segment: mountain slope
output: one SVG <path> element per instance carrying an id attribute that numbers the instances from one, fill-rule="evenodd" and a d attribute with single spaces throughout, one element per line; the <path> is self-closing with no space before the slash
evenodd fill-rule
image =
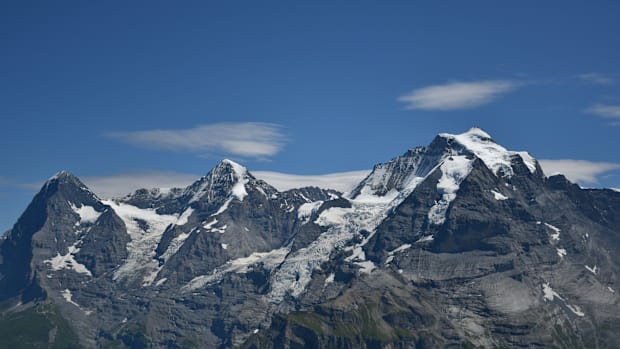
<path id="1" fill-rule="evenodd" d="M 620 238 L 620 193 L 610 190 L 581 189 L 561 176 L 547 178 L 530 154 L 506 150 L 480 129 L 474 128 L 460 135 L 440 134 L 428 146 L 414 148 L 387 162 L 378 165 L 347 197 L 328 189 L 304 188 L 281 192 L 232 161 L 226 159 L 189 187 L 164 191 L 145 188 L 120 199 L 101 200 L 72 175 L 62 172 L 48 181 L 0 245 L 0 300 L 5 307 L 4 316 L 23 313 L 35 306 L 52 305 L 59 317 L 67 320 L 85 347 L 175 348 L 284 347 L 402 348 L 455 347 L 620 347 L 616 334 L 620 327 L 618 285 Z"/>

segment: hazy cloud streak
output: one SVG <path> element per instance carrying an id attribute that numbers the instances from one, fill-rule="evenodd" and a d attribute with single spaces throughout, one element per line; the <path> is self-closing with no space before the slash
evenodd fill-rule
<path id="1" fill-rule="evenodd" d="M 122 197 L 138 189 L 147 188 L 145 189 L 158 188 L 168 189 L 173 188 L 183 188 L 187 186 L 200 178 L 199 175 L 188 174 L 173 172 L 167 172 L 151 171 L 149 172 L 142 172 L 130 173 L 107 176 L 98 176 L 82 177 L 81 179 L 84 183 L 88 187 L 99 196 L 105 198 Z"/>
<path id="2" fill-rule="evenodd" d="M 597 73 L 589 73 L 585 74 L 582 74 L 575 76 L 585 82 L 592 84 L 601 85 L 611 85 L 615 83 L 614 79 L 611 78 L 607 76 Z"/>
<path id="3" fill-rule="evenodd" d="M 620 169 L 620 164 L 607 162 L 594 162 L 586 160 L 563 159 L 555 160 L 546 159 L 542 160 L 538 160 L 544 172 L 548 176 L 559 174 L 563 174 L 570 180 L 574 182 L 594 184 L 598 183 L 598 176 L 599 176 L 610 171 Z"/>
<path id="4" fill-rule="evenodd" d="M 219 123 L 199 126 L 189 129 L 175 129 L 167 130 L 163 129 L 136 131 L 113 132 L 104 134 L 109 137 L 133 144 L 153 148 L 173 150 L 209 153 L 218 152 L 244 157 L 259 158 L 266 158 L 274 155 L 281 150 L 286 139 L 281 132 L 281 126 L 275 124 L 255 122 L 244 122 L 242 123 Z"/>
<path id="5" fill-rule="evenodd" d="M 350 192 L 356 185 L 370 173 L 370 170 L 359 170 L 357 171 L 352 171 L 318 175 L 301 175 L 267 171 L 251 171 L 256 177 L 263 180 L 281 191 L 308 186 L 313 186 L 337 190 L 346 193 Z"/>
<path id="6" fill-rule="evenodd" d="M 171 171 L 148 171 L 144 172 L 129 173 L 106 176 L 99 176 L 81 177 L 82 181 L 94 192 L 101 197 L 105 198 L 122 197 L 138 189 L 145 188 L 149 189 L 154 188 L 184 188 L 199 179 L 202 175 L 175 172 Z M 271 171 L 250 171 L 254 176 L 265 181 L 281 191 L 308 186 L 314 186 L 333 189 L 343 192 L 350 192 L 371 170 L 362 170 L 318 175 L 300 175 L 283 173 Z M 42 183 L 32 183 L 28 187 L 39 189 Z"/>
<path id="7" fill-rule="evenodd" d="M 405 108 L 412 110 L 416 109 L 423 110 L 439 110 L 443 111 L 472 108 L 487 104 L 498 98 L 502 94 L 509 92 L 517 88 L 520 84 L 514 81 L 502 80 L 488 80 L 486 81 L 462 82 L 454 82 L 442 85 L 435 85 L 422 88 L 416 89 L 398 98 L 399 101 L 405 103 Z"/>
<path id="8" fill-rule="evenodd" d="M 596 104 L 585 110 L 585 112 L 605 118 L 612 119 L 620 119 L 620 106 L 616 105 L 612 105 Z M 616 126 L 620 124 L 616 122 L 611 123 Z"/>

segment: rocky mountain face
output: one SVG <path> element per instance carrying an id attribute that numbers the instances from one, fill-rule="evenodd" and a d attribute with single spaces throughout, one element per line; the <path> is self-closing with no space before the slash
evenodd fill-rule
<path id="1" fill-rule="evenodd" d="M 525 152 L 507 151 L 482 130 L 474 128 L 461 135 L 439 134 L 430 145 L 412 149 L 374 169 L 349 195 L 318 188 L 302 188 L 281 192 L 232 161 L 225 160 L 186 189 L 143 189 L 123 198 L 106 200 L 97 197 L 73 175 L 62 171 L 46 183 L 12 229 L 0 241 L 0 338 L 0 348 L 26 342 L 28 347 L 145 348 L 409 348 L 464 347 L 507 348 L 517 347 L 598 348 L 620 347 L 619 269 L 620 265 L 620 193 L 603 189 L 583 189 L 560 176 L 546 177 L 536 161 Z M 35 320 L 40 324 L 37 330 L 26 325 Z"/>

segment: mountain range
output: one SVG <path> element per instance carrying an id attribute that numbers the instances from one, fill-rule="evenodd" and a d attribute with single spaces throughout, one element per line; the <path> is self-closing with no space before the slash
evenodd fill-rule
<path id="1" fill-rule="evenodd" d="M 480 348 L 620 348 L 620 283 L 620 193 L 607 189 L 583 189 L 560 175 L 547 177 L 531 154 L 506 150 L 478 127 L 461 134 L 438 134 L 428 146 L 413 148 L 387 162 L 378 164 L 349 194 L 326 188 L 309 187 L 280 191 L 231 160 L 225 160 L 188 187 L 171 189 L 141 189 L 122 198 L 101 199 L 71 173 L 61 171 L 47 181 L 12 228 L 0 240 L 0 348 Z"/>

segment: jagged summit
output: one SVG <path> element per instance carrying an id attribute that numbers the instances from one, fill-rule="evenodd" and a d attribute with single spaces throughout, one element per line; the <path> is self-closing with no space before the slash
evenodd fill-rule
<path id="1" fill-rule="evenodd" d="M 201 200 L 205 200 L 210 201 L 217 197 L 232 195 L 241 201 L 247 196 L 247 191 L 245 185 L 251 181 L 256 181 L 255 177 L 248 172 L 246 168 L 235 162 L 228 159 L 224 159 L 217 165 L 206 175 L 185 189 L 184 196 L 190 197 L 189 203 Z"/>
<path id="2" fill-rule="evenodd" d="M 391 160 L 374 166 L 373 170 L 351 193 L 352 199 L 364 194 L 384 196 L 391 191 L 399 192 L 407 188 L 411 188 L 419 183 L 431 172 L 442 165 L 446 159 L 452 159 L 456 156 L 463 156 L 469 159 L 478 157 L 492 172 L 501 177 L 512 177 L 515 172 L 513 165 L 517 157 L 522 161 L 532 174 L 537 170 L 537 161 L 526 152 L 518 152 L 510 151 L 495 142 L 488 133 L 477 127 L 473 127 L 466 132 L 461 134 L 439 133 L 427 147 L 418 147 L 410 149 L 402 155 Z M 461 161 L 462 164 L 469 166 L 469 161 Z M 469 172 L 465 169 L 459 172 Z"/>
<path id="3" fill-rule="evenodd" d="M 94 201 L 98 201 L 99 199 L 80 179 L 69 171 L 63 170 L 48 179 L 43 185 L 37 196 L 40 198 L 49 198 L 55 195 L 60 195 L 64 198 L 76 203 L 85 202 L 91 203 Z"/>
<path id="4" fill-rule="evenodd" d="M 409 149 L 403 154 L 377 166 L 347 198 L 325 189 L 305 188 L 278 191 L 232 160 L 224 159 L 189 187 L 174 190 L 144 189 L 116 200 L 99 200 L 72 174 L 63 170 L 49 179 L 11 230 L 0 241 L 0 300 L 15 305 L 2 316 L 23 315 L 32 310 L 45 315 L 52 305 L 74 330 L 85 347 L 235 347 L 241 348 L 331 346 L 363 348 L 378 347 L 588 347 L 620 347 L 616 333 L 620 332 L 618 302 L 620 194 L 610 190 L 582 189 L 560 176 L 545 178 L 536 161 L 526 153 L 507 150 L 479 127 L 460 134 L 438 134 L 428 146 Z M 40 347 L 59 339 L 52 322 Z M 11 324 L 6 316 L 0 325 Z"/>
<path id="5" fill-rule="evenodd" d="M 74 183 L 72 184 L 79 183 L 83 187 L 83 183 L 79 180 L 79 178 L 72 173 L 66 170 L 61 170 L 48 179 L 45 183 L 47 184 L 50 183 Z"/>

